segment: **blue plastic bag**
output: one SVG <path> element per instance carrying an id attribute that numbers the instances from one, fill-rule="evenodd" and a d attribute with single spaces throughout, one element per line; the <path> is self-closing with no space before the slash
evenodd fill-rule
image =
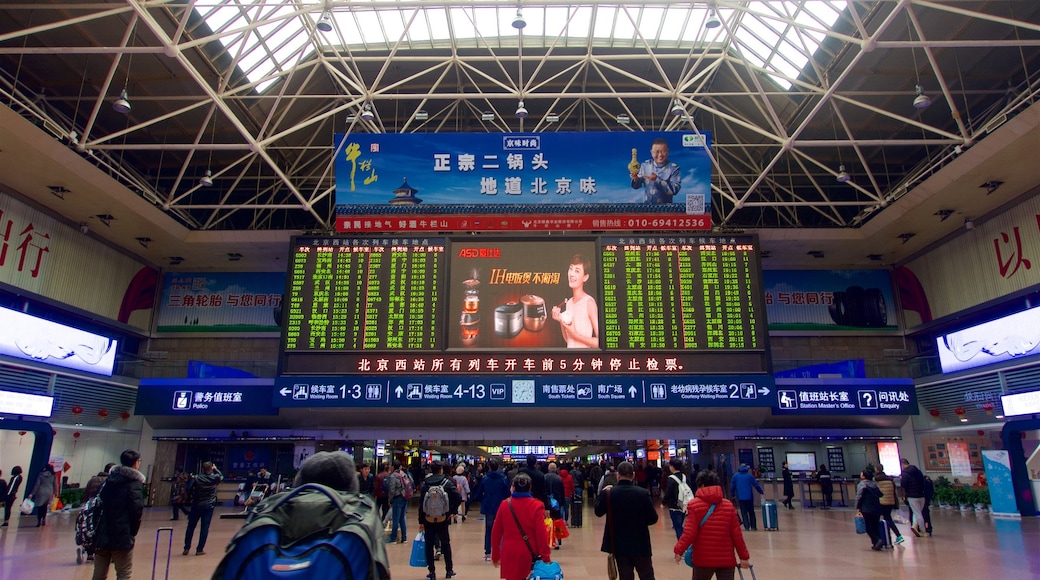
<path id="1" fill-rule="evenodd" d="M 858 515 L 854 517 L 855 523 L 855 529 L 857 534 L 866 534 L 867 530 L 865 520 L 862 516 Z"/>
<path id="2" fill-rule="evenodd" d="M 527 580 L 562 580 L 564 576 L 561 568 L 558 562 L 551 562 L 547 563 L 541 560 L 538 560 L 534 562 L 530 575 Z"/>
<path id="3" fill-rule="evenodd" d="M 413 567 L 419 567 L 423 568 L 427 567 L 427 563 L 425 551 L 425 537 L 423 532 L 419 532 L 415 538 L 412 545 L 409 564 Z"/>

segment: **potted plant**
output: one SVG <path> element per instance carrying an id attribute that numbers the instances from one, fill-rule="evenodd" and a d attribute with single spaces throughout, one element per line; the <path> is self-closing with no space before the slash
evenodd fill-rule
<path id="1" fill-rule="evenodd" d="M 974 500 L 976 512 L 985 512 L 989 511 L 989 507 L 991 502 L 990 497 L 990 493 L 988 487 L 983 487 L 974 489 Z"/>
<path id="2" fill-rule="evenodd" d="M 974 505 L 973 498 L 974 490 L 966 487 L 954 488 L 954 499 L 953 504 L 958 505 L 961 511 L 974 511 Z"/>
<path id="3" fill-rule="evenodd" d="M 953 488 L 948 485 L 943 487 L 936 486 L 933 497 L 934 502 L 942 509 L 949 509 L 954 498 Z"/>

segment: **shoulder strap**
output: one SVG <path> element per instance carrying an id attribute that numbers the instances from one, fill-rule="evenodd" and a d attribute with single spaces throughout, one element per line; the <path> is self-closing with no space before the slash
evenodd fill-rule
<path id="1" fill-rule="evenodd" d="M 706 514 L 702 519 L 699 525 L 700 527 L 704 527 L 703 526 L 707 520 L 712 514 L 717 504 L 712 504 L 709 508 Z"/>
<path id="2" fill-rule="evenodd" d="M 514 509 L 510 497 L 507 501 L 511 514 L 532 557 L 538 557 L 538 554 L 534 551 L 524 530 L 520 522 Z"/>
<path id="3" fill-rule="evenodd" d="M 612 503 L 610 497 L 610 488 L 606 489 L 607 513 L 607 529 L 609 530 L 611 549 L 611 554 L 615 554 L 614 541 L 614 530 L 612 512 Z"/>

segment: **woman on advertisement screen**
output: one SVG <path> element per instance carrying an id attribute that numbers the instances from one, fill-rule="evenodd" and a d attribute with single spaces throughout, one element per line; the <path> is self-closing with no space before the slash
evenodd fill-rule
<path id="1" fill-rule="evenodd" d="M 594 297 L 586 293 L 584 286 L 590 277 L 591 263 L 583 254 L 577 253 L 572 258 L 566 274 L 568 285 L 573 295 L 552 309 L 552 318 L 560 323 L 561 331 L 568 348 L 598 348 L 598 316 L 597 305 Z"/>

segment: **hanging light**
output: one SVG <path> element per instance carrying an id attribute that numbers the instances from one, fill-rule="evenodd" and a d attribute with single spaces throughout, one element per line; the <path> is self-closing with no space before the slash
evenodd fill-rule
<path id="1" fill-rule="evenodd" d="M 516 16 L 511 23 L 512 27 L 518 30 L 521 30 L 526 27 L 527 23 L 522 14 L 522 10 L 518 6 Z"/>
<path id="2" fill-rule="evenodd" d="M 518 102 L 518 107 L 515 113 L 518 118 L 523 119 L 528 116 L 528 110 L 525 108 L 523 99 Z"/>
<path id="3" fill-rule="evenodd" d="M 932 103 L 932 99 L 924 94 L 922 87 L 920 85 L 916 85 L 915 89 L 916 95 L 917 95 L 913 101 L 913 107 L 917 109 L 925 109 L 929 107 Z"/>
<path id="4" fill-rule="evenodd" d="M 211 170 L 207 169 L 202 177 L 199 182 L 199 185 L 203 187 L 212 187 L 214 183 L 212 179 L 212 174 Z"/>
<path id="5" fill-rule="evenodd" d="M 670 111 L 673 116 L 680 116 L 685 115 L 686 111 L 679 99 L 675 99 L 674 103 Z"/>
<path id="6" fill-rule="evenodd" d="M 850 181 L 851 177 L 849 173 L 848 174 L 845 167 L 842 163 L 839 167 L 839 171 L 835 179 L 840 183 L 846 183 Z"/>
<path id="7" fill-rule="evenodd" d="M 113 110 L 124 115 L 129 114 L 132 107 L 130 102 L 128 99 L 128 94 L 126 89 L 124 88 L 121 93 L 119 98 L 113 103 Z"/>
<path id="8" fill-rule="evenodd" d="M 424 121 L 429 119 L 429 113 L 426 111 L 421 109 L 416 111 L 414 115 L 414 119 L 418 121 Z"/>
<path id="9" fill-rule="evenodd" d="M 363 107 L 360 117 L 363 121 L 373 121 L 375 118 L 374 112 L 373 112 L 370 104 L 366 103 Z"/>
<path id="10" fill-rule="evenodd" d="M 619 114 L 616 118 L 616 123 L 623 125 L 628 125 L 630 122 L 630 117 L 626 114 Z"/>
<path id="11" fill-rule="evenodd" d="M 322 15 L 318 21 L 316 25 L 317 30 L 327 33 L 333 30 L 331 13 L 329 11 L 325 11 Z"/>
<path id="12" fill-rule="evenodd" d="M 711 8 L 709 17 L 704 25 L 708 29 L 714 29 L 720 27 L 722 23 L 720 18 L 719 18 L 715 8 Z"/>
<path id="13" fill-rule="evenodd" d="M 481 120 L 486 122 L 495 120 L 495 116 L 493 112 L 489 111 L 484 111 L 481 115 Z"/>
<path id="14" fill-rule="evenodd" d="M 554 112 L 550 112 L 545 115 L 544 120 L 547 123 L 555 123 L 559 122 L 560 116 Z"/>

